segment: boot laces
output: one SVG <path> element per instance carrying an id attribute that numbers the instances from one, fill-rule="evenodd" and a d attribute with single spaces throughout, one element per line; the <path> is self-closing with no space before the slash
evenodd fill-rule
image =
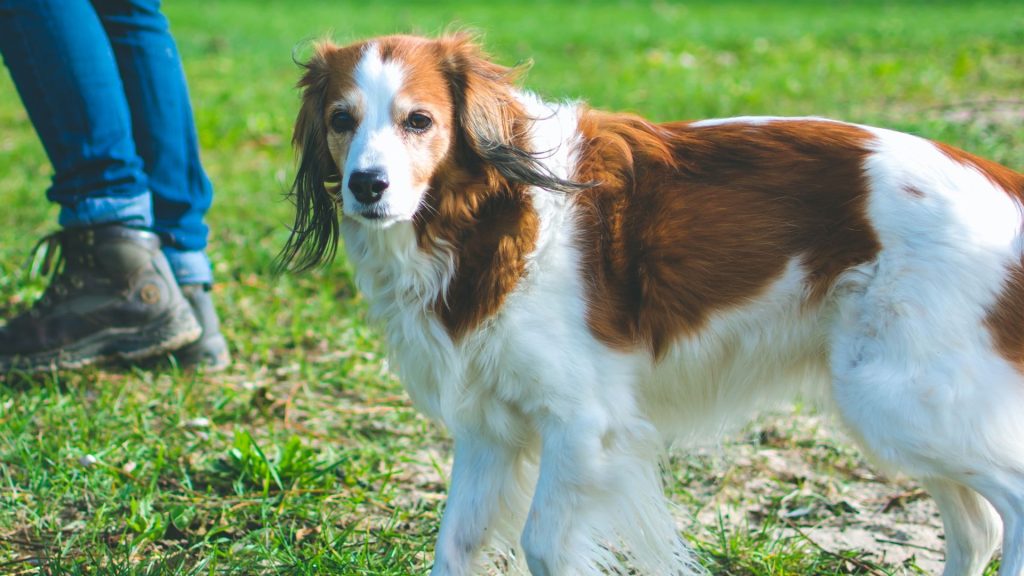
<path id="1" fill-rule="evenodd" d="M 67 272 L 67 262 L 63 248 L 64 231 L 56 231 L 45 236 L 38 241 L 32 251 L 27 264 L 29 268 L 29 276 L 33 278 L 50 275 L 50 281 L 42 296 L 35 302 L 30 310 L 30 314 L 37 315 L 64 300 L 71 290 L 81 287 L 81 280 L 74 275 Z"/>

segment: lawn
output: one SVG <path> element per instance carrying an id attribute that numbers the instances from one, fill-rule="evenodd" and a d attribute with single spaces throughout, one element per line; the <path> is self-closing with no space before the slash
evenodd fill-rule
<path id="1" fill-rule="evenodd" d="M 93 369 L 30 379 L 13 375 L 0 382 L 0 574 L 425 574 L 429 569 L 452 449 L 444 431 L 415 413 L 392 374 L 343 257 L 325 269 L 299 275 L 274 275 L 274 260 L 285 241 L 292 213 L 286 194 L 295 170 L 289 135 L 299 99 L 294 83 L 311 40 L 329 36 L 340 42 L 382 33 L 480 30 L 490 51 L 501 63 L 535 62 L 524 84 L 550 98 L 584 98 L 596 107 L 634 111 L 659 120 L 757 114 L 827 116 L 897 128 L 946 142 L 1024 170 L 1024 4 L 1018 2 L 602 2 L 396 2 L 176 0 L 165 5 L 187 69 L 206 167 L 217 189 L 209 250 L 219 279 L 214 292 L 236 363 L 226 374 L 188 374 L 171 367 Z M 934 507 L 911 482 L 885 483 L 829 422 L 798 406 L 796 412 L 775 413 L 723 439 L 720 446 L 674 457 L 665 477 L 689 539 L 714 574 L 916 574 L 936 569 L 942 544 Z M 30 305 L 46 281 L 28 276 L 24 264 L 36 239 L 55 228 L 56 210 L 43 201 L 51 170 L 7 76 L 0 80 L 0 290 L 0 314 L 9 315 Z"/>

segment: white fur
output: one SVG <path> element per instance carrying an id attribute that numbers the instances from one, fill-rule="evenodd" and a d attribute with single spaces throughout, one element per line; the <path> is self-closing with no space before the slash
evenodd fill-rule
<path id="1" fill-rule="evenodd" d="M 411 222 L 399 221 L 384 230 L 347 217 L 343 223 L 345 246 L 374 319 L 383 325 L 395 368 L 419 409 L 447 424 L 456 441 L 449 499 L 436 549 L 435 576 L 473 574 L 485 544 L 512 551 L 520 533 L 522 548 L 512 554 L 536 575 L 597 574 L 625 562 L 650 575 L 700 573 L 677 534 L 660 488 L 658 462 L 666 443 L 715 433 L 761 406 L 805 394 L 829 397 L 865 448 L 882 463 L 922 479 L 941 506 L 950 546 L 946 575 L 978 575 L 1000 534 L 997 512 L 1006 528 L 1001 576 L 1024 575 L 1024 378 L 995 351 L 984 321 L 1006 279 L 1006 266 L 1020 258 L 1020 213 L 1014 201 L 976 170 L 953 161 L 925 140 L 877 129 L 874 148 L 864 167 L 870 184 L 869 217 L 883 246 L 876 260 L 843 274 L 824 305 L 809 310 L 804 306 L 806 275 L 798 259 L 755 301 L 712 317 L 700 333 L 676 342 L 661 363 L 652 364 L 647 353 L 624 353 L 608 348 L 591 334 L 585 320 L 587 298 L 577 246 L 577 219 L 567 195 L 534 188 L 531 195 L 542 226 L 525 276 L 498 314 L 459 342 L 453 342 L 431 310 L 437 293 L 443 293 L 454 272 L 449 246 L 428 254 L 418 247 Z M 371 88 L 363 103 L 371 120 L 344 163 L 346 170 L 384 163 L 392 175 L 400 173 L 403 156 L 382 121 L 401 76 L 375 61 L 371 49 L 356 75 Z M 551 173 L 570 179 L 579 142 L 575 105 L 549 105 L 526 93 L 518 96 L 536 122 L 529 137 Z M 784 121 L 773 118 L 719 120 L 702 123 Z"/>
<path id="2" fill-rule="evenodd" d="M 740 124 L 755 126 L 762 125 L 774 122 L 782 122 L 798 120 L 807 121 L 819 121 L 836 122 L 831 119 L 813 116 L 797 117 L 763 116 L 740 116 L 736 117 L 720 118 L 703 119 L 692 122 L 690 125 L 694 127 L 703 128 L 717 127 L 725 125 Z"/>

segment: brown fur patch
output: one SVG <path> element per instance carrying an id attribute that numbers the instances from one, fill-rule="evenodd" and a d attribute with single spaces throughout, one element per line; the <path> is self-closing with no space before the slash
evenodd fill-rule
<path id="1" fill-rule="evenodd" d="M 1001 293 L 996 305 L 986 316 L 986 325 L 993 337 L 998 351 L 1005 359 L 1016 365 L 1018 371 L 1024 373 L 1024 259 L 1008 268 L 1008 275 Z"/>
<path id="2" fill-rule="evenodd" d="M 526 258 L 535 245 L 539 222 L 526 193 L 527 184 L 512 180 L 493 157 L 494 151 L 504 148 L 529 153 L 525 139 L 527 117 L 511 91 L 516 71 L 491 63 L 469 36 L 459 35 L 434 42 L 434 62 L 440 62 L 451 104 L 451 143 L 444 160 L 433 174 L 429 193 L 415 220 L 420 245 L 425 250 L 435 250 L 442 246 L 454 247 L 455 273 L 446 293 L 438 295 L 434 309 L 451 336 L 457 340 L 497 312 L 525 274 Z M 425 62 L 409 62 L 418 75 Z M 519 160 L 510 158 L 507 165 L 514 167 Z"/>
<path id="3" fill-rule="evenodd" d="M 807 303 L 821 301 L 840 273 L 875 256 L 880 246 L 864 212 L 867 192 L 862 166 L 871 134 L 857 127 L 824 121 L 791 121 L 756 124 L 738 122 L 704 127 L 683 123 L 653 125 L 637 117 L 587 112 L 580 123 L 585 140 L 577 180 L 602 183 L 577 197 L 582 215 L 580 245 L 584 255 L 584 273 L 592 299 L 588 311 L 589 327 L 601 340 L 622 350 L 645 346 L 658 358 L 675 339 L 698 331 L 713 312 L 738 306 L 757 296 L 782 274 L 789 259 L 799 256 L 809 275 Z"/>
<path id="4" fill-rule="evenodd" d="M 496 313 L 525 274 L 526 258 L 535 246 L 539 223 L 538 218 L 523 190 L 517 187 L 490 188 L 479 176 L 451 172 L 437 179 L 427 201 L 429 209 L 421 210 L 416 219 L 421 245 L 429 251 L 442 244 L 455 247 L 455 273 L 445 294 L 438 296 L 434 308 L 451 336 L 457 340 Z"/>

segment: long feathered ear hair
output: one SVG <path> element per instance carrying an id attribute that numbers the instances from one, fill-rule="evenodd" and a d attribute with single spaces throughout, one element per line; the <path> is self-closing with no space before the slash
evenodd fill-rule
<path id="1" fill-rule="evenodd" d="M 479 165 L 491 170 L 490 178 L 500 176 L 510 181 L 553 190 L 570 191 L 592 186 L 559 178 L 544 167 L 540 160 L 554 151 L 534 151 L 527 148 L 529 123 L 533 122 L 514 95 L 514 82 L 529 65 L 508 68 L 494 63 L 483 53 L 473 35 L 466 33 L 458 33 L 441 39 L 438 44 L 441 54 L 442 68 L 449 80 L 456 112 L 456 128 L 463 145 L 480 160 Z"/>
<path id="2" fill-rule="evenodd" d="M 327 54 L 338 48 L 328 42 L 321 42 L 315 46 L 315 53 L 307 63 L 299 64 L 306 70 L 297 85 L 302 91 L 302 102 L 294 128 L 292 143 L 299 155 L 297 172 L 289 195 L 296 207 L 296 214 L 290 237 L 278 257 L 278 269 L 291 268 L 303 271 L 331 261 L 335 255 L 339 238 L 340 196 L 340 175 L 328 149 L 326 128 L 323 117 L 328 78 Z"/>

